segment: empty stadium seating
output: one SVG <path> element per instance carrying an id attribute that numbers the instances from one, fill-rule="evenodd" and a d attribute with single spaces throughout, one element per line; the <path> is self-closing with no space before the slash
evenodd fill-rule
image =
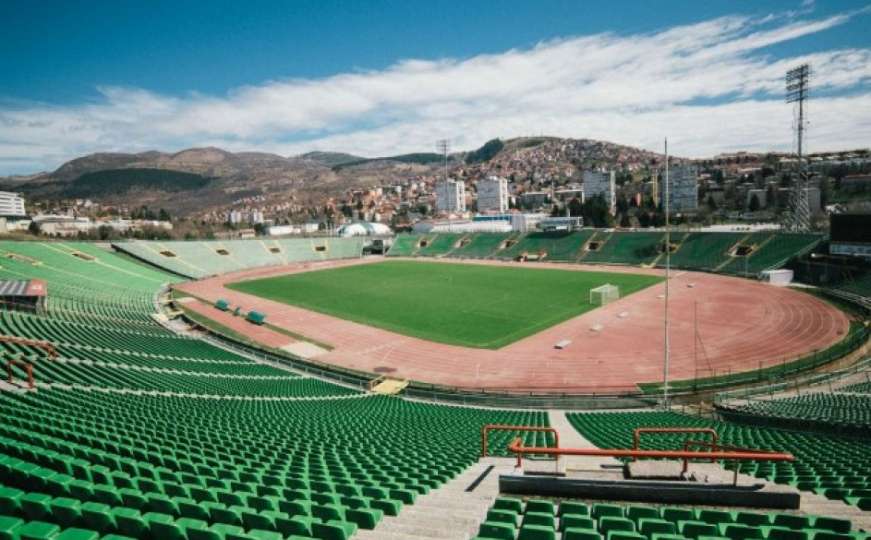
<path id="1" fill-rule="evenodd" d="M 584 263 L 625 264 L 636 265 L 651 264 L 660 254 L 665 241 L 665 233 L 657 232 L 614 232 L 609 234 L 599 234 L 592 240 L 601 242 L 597 250 L 586 252 L 582 259 Z"/>
<path id="2" fill-rule="evenodd" d="M 569 500 L 557 501 L 533 498 L 527 500 L 511 497 L 501 497 L 496 499 L 480 526 L 476 540 L 704 540 L 709 539 L 738 540 L 847 540 L 864 538 L 864 534 L 854 529 L 851 521 L 823 516 L 797 515 L 786 513 L 665 506 L 661 507 L 607 503 L 589 503 Z"/>
<path id="3" fill-rule="evenodd" d="M 581 249 L 594 232 L 590 230 L 567 233 L 530 233 L 521 237 L 517 243 L 506 249 L 499 251 L 496 256 L 502 259 L 513 259 L 523 256 L 535 257 L 540 256 L 545 260 L 567 262 L 575 262 L 581 254 Z"/>
<path id="4" fill-rule="evenodd" d="M 176 278 L 90 244 L 0 242 L 0 277 L 12 279 L 40 278 L 46 280 L 50 299 L 41 313 L 0 310 L 0 334 L 51 342 L 60 358 L 50 360 L 39 347 L 9 343 L 0 344 L 6 357 L 27 360 L 34 366 L 39 391 L 26 393 L 0 392 L 0 539 L 55 539 L 126 538 L 196 540 L 297 538 L 346 539 L 358 528 L 372 528 L 386 515 L 394 515 L 477 460 L 481 427 L 488 423 L 547 426 L 546 413 L 445 407 L 378 396 L 260 364 L 204 341 L 177 335 L 154 322 L 155 292 Z M 490 439 L 490 452 L 503 455 L 513 432 L 495 432 Z M 531 445 L 554 444 L 550 434 L 522 433 L 523 441 Z"/>
<path id="5" fill-rule="evenodd" d="M 311 238 L 258 240 L 196 241 L 144 241 L 120 242 L 113 244 L 116 249 L 161 268 L 186 277 L 197 278 L 251 268 L 284 264 L 361 257 L 364 239 L 358 237 L 344 238 Z"/>
<path id="6" fill-rule="evenodd" d="M 739 471 L 775 482 L 793 485 L 799 489 L 813 491 L 832 499 L 841 500 L 865 510 L 871 510 L 871 463 L 867 458 L 871 453 L 871 441 L 803 432 L 746 425 L 730 422 L 714 421 L 672 412 L 639 412 L 635 413 L 572 413 L 567 416 L 572 425 L 596 446 L 607 448 L 627 448 L 632 446 L 632 430 L 637 427 L 712 427 L 719 433 L 721 443 L 737 446 L 791 452 L 796 458 L 796 462 L 742 462 Z M 677 449 L 688 436 L 673 434 L 642 439 L 642 448 L 661 449 Z"/>
<path id="7" fill-rule="evenodd" d="M 852 394 L 815 392 L 809 394 L 777 399 L 756 399 L 743 401 L 739 404 L 730 406 L 731 411 L 772 419 L 799 420 L 803 422 L 817 422 L 838 426 L 845 429 L 871 430 L 871 395 L 856 395 Z"/>
<path id="8" fill-rule="evenodd" d="M 635 231 L 631 232 L 584 229 L 569 234 L 535 232 L 520 234 L 477 233 L 463 236 L 458 234 L 403 234 L 396 237 L 388 256 L 431 256 L 465 258 L 486 258 L 511 260 L 527 254 L 533 259 L 540 254 L 547 254 L 542 260 L 548 261 L 641 266 L 655 264 L 664 266 L 663 249 L 665 238 L 665 232 Z M 746 275 L 755 275 L 764 270 L 781 266 L 794 256 L 808 251 L 822 239 L 819 234 L 798 234 L 774 232 L 745 233 L 685 232 L 676 231 L 671 234 L 672 253 L 671 264 L 678 268 Z M 735 248 L 746 245 L 750 255 L 736 255 Z M 587 249 L 588 241 L 597 244 L 596 249 Z M 871 277 L 866 287 L 871 292 Z M 863 282 L 856 285 L 861 289 L 866 286 Z M 425 240 L 426 246 L 420 247 L 421 240 Z"/>
<path id="9" fill-rule="evenodd" d="M 510 235 L 495 233 L 477 233 L 467 237 L 466 242 L 451 253 L 451 257 L 482 259 L 492 256 L 501 249 L 503 243 L 511 237 Z"/>

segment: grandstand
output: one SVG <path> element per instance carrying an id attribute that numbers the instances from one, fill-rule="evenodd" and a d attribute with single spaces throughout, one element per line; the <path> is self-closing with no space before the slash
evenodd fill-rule
<path id="1" fill-rule="evenodd" d="M 665 232 L 635 232 L 585 229 L 567 234 L 534 232 L 526 234 L 505 234 L 483 233 L 468 235 L 420 235 L 410 234 L 397 236 L 388 256 L 427 256 L 511 260 L 519 259 L 635 266 L 665 265 L 664 252 Z M 809 251 L 821 241 L 821 235 L 774 232 L 749 233 L 683 232 L 671 233 L 672 254 L 670 263 L 676 268 L 752 276 L 764 270 L 781 267 L 791 259 Z"/>
<path id="2" fill-rule="evenodd" d="M 260 240 L 136 242 L 120 242 L 112 245 L 115 249 L 183 277 L 196 278 L 253 268 L 301 262 L 309 262 L 361 257 L 363 248 L 363 239 L 359 237 L 337 238 L 336 237 Z"/>
<path id="3" fill-rule="evenodd" d="M 594 231 L 586 230 L 567 233 L 530 233 L 522 237 L 515 243 L 509 247 L 498 252 L 495 257 L 502 259 L 517 259 L 522 257 L 531 260 L 543 260 L 565 262 L 574 262 L 579 258 L 581 249 Z"/>
<path id="4" fill-rule="evenodd" d="M 0 341 L 2 356 L 34 365 L 37 391 L 6 384 L 0 387 L 0 539 L 340 540 L 422 538 L 553 540 L 865 540 L 859 521 L 813 514 L 704 508 L 504 497 L 485 479 L 493 463 L 509 463 L 507 445 L 517 436 L 527 446 L 556 446 L 552 434 L 507 430 L 492 433 L 486 446 L 494 461 L 479 460 L 481 428 L 486 424 L 552 426 L 554 418 L 566 417 L 577 432 L 599 447 L 630 447 L 631 428 L 644 425 L 715 427 L 725 443 L 794 452 L 795 463 L 742 463 L 740 471 L 824 497 L 853 511 L 871 511 L 868 440 L 660 412 L 591 413 L 470 407 L 371 394 L 360 386 L 319 378 L 259 359 L 224 340 L 203 339 L 178 322 L 167 322 L 161 307 L 166 286 L 181 280 L 270 266 L 359 257 L 363 246 L 358 239 L 118 243 L 114 248 L 79 242 L 0 242 L 0 279 L 38 279 L 46 282 L 48 297 L 36 312 L 0 310 L 0 334 L 51 343 L 59 355 L 54 360 L 32 345 Z M 430 235 L 424 247 L 411 236 L 397 238 L 398 254 L 443 257 L 491 257 L 524 250 L 547 251 L 550 260 L 612 263 L 655 264 L 660 234 L 581 232 L 568 235 Z M 867 382 L 856 382 L 834 394 L 771 401 L 769 410 L 746 409 L 753 417 L 807 416 L 806 408 L 822 409 L 844 396 L 867 400 Z M 840 416 L 820 414 L 819 421 L 867 424 L 867 404 L 857 401 Z M 702 240 L 685 261 L 707 267 L 726 258 L 704 255 L 702 245 L 726 245 Z M 644 441 L 650 448 L 676 447 L 684 438 L 665 436 Z M 600 250 L 584 254 L 584 245 L 601 236 Z M 758 267 L 780 256 L 772 253 Z M 14 376 L 26 375 L 16 363 Z"/>

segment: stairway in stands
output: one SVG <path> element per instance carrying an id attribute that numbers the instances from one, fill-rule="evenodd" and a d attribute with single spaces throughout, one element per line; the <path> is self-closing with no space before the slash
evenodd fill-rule
<path id="1" fill-rule="evenodd" d="M 385 516 L 374 530 L 360 530 L 354 535 L 355 540 L 404 540 L 413 539 L 466 540 L 476 534 L 479 525 L 488 508 L 492 505 L 499 492 L 498 481 L 499 475 L 509 473 L 514 470 L 514 458 L 483 458 L 449 482 L 423 496 L 419 496 L 414 505 L 405 507 L 397 517 Z"/>

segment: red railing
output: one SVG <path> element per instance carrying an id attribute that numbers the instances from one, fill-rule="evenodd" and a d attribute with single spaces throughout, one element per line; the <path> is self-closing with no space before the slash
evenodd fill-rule
<path id="1" fill-rule="evenodd" d="M 491 431 L 514 431 L 537 432 L 548 432 L 554 434 L 555 446 L 559 448 L 559 434 L 554 428 L 550 427 L 528 426 L 493 424 L 487 424 L 482 429 L 481 452 L 481 457 L 486 457 L 488 454 L 488 433 Z"/>
<path id="2" fill-rule="evenodd" d="M 653 433 L 662 434 L 683 433 L 687 434 L 696 433 L 710 435 L 712 444 L 716 445 L 718 441 L 718 434 L 713 428 L 681 428 L 669 427 L 665 428 L 651 427 L 643 427 L 641 428 L 636 428 L 633 433 L 633 438 L 634 442 L 633 449 L 638 450 L 640 449 L 640 438 L 643 433 Z"/>
<path id="3" fill-rule="evenodd" d="M 749 460 L 772 461 L 794 461 L 795 457 L 791 454 L 757 450 L 725 451 L 712 447 L 712 451 L 704 452 L 684 450 L 648 450 L 626 449 L 574 448 L 524 447 L 520 438 L 516 438 L 508 447 L 509 451 L 517 454 L 517 466 L 520 467 L 522 463 L 522 456 L 526 454 L 535 454 L 559 456 L 564 455 L 589 456 L 627 458 L 644 458 L 677 459 L 733 460 L 738 461 Z M 692 441 L 696 443 L 705 443 L 702 441 Z"/>
<path id="4" fill-rule="evenodd" d="M 52 359 L 57 358 L 57 353 L 54 347 L 51 343 L 13 336 L 0 335 L 0 342 L 20 344 L 40 348 L 46 351 L 48 357 Z M 32 363 L 15 358 L 11 358 L 6 361 L 7 378 L 10 384 L 14 384 L 14 379 L 13 366 L 21 367 L 26 373 L 28 381 L 28 389 L 35 389 L 35 382 Z"/>

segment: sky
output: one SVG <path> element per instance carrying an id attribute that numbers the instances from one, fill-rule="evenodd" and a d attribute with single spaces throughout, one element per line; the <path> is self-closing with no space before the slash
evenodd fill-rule
<path id="1" fill-rule="evenodd" d="M 455 150 L 472 150 L 490 139 L 537 135 L 600 139 L 659 151 L 667 135 L 672 154 L 704 158 L 721 152 L 787 150 L 793 146 L 793 108 L 783 102 L 784 72 L 806 61 L 813 69 L 807 148 L 812 152 L 871 146 L 871 9 L 869 1 L 781 0 L 632 1 L 506 0 L 449 2 L 292 0 L 206 1 L 3 0 L 0 7 L 0 175 L 52 170 L 67 160 L 93 152 L 175 151 L 198 146 L 216 146 L 232 151 L 263 151 L 289 156 L 314 150 L 347 152 L 369 157 L 433 151 L 437 140 L 448 139 Z"/>

